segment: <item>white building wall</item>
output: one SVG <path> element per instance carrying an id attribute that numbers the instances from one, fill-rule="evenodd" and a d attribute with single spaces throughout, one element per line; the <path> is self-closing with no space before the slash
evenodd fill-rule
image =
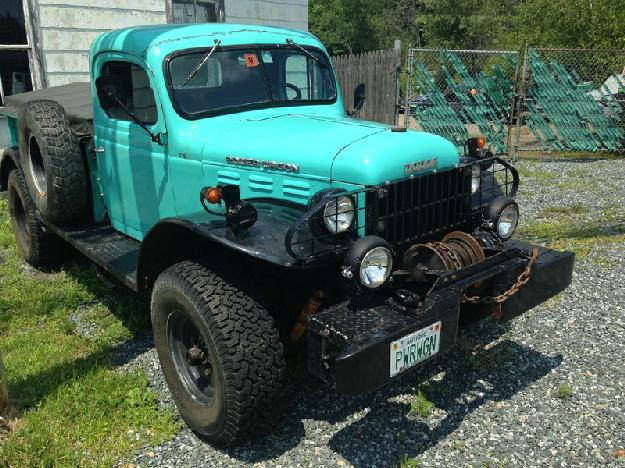
<path id="1" fill-rule="evenodd" d="M 162 24 L 167 22 L 166 0 L 30 0 L 38 52 L 44 77 L 44 86 L 53 86 L 78 81 L 89 81 L 89 66 L 88 53 L 91 42 L 101 33 L 111 29 L 148 24 Z M 224 0 L 225 22 L 261 24 L 308 30 L 308 0 Z"/>
<path id="2" fill-rule="evenodd" d="M 224 6 L 225 12 L 226 22 L 233 23 L 243 23 L 262 24 L 295 29 L 308 30 L 308 0 L 225 0 Z"/>
<path id="3" fill-rule="evenodd" d="M 112 29 L 144 24 L 161 24 L 166 22 L 165 0 L 31 0 L 34 4 L 34 19 L 37 24 L 36 30 L 38 34 L 39 50 L 46 86 L 53 86 L 78 81 L 89 81 L 89 63 L 88 54 L 91 41 L 101 33 Z"/>

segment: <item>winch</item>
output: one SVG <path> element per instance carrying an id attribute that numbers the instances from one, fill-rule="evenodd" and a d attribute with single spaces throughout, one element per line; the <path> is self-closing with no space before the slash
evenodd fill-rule
<path id="1" fill-rule="evenodd" d="M 456 271 L 484 260 L 486 256 L 482 247 L 476 238 L 464 232 L 455 231 L 448 234 L 439 242 L 434 242 L 413 245 L 404 253 L 403 264 L 404 269 L 410 271 L 413 279 L 418 282 L 427 281 L 427 274 Z"/>

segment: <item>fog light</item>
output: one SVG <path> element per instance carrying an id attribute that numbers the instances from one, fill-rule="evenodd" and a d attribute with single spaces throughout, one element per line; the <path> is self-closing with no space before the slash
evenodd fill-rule
<path id="1" fill-rule="evenodd" d="M 507 240 L 515 233 L 519 220 L 519 209 L 517 203 L 511 198 L 502 196 L 493 199 L 486 208 L 486 227 L 492 230 L 503 240 Z"/>
<path id="2" fill-rule="evenodd" d="M 390 275 L 393 262 L 391 251 L 385 247 L 379 246 L 367 252 L 361 264 L 359 275 L 361 283 L 366 287 L 371 289 L 376 288 L 384 284 Z"/>
<path id="3" fill-rule="evenodd" d="M 369 289 L 374 289 L 383 285 L 389 279 L 393 266 L 393 254 L 390 246 L 386 240 L 376 236 L 368 236 L 358 240 L 350 249 L 347 253 L 342 271 L 343 276 L 347 278 L 357 278 L 362 286 Z"/>

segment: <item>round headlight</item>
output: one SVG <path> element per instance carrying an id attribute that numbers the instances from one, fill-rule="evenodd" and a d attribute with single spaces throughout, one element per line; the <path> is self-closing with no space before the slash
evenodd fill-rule
<path id="1" fill-rule="evenodd" d="M 509 239 L 515 231 L 518 225 L 519 217 L 519 212 L 518 208 L 516 204 L 510 204 L 505 207 L 502 211 L 496 224 L 497 232 L 500 237 L 505 240 Z"/>
<path id="2" fill-rule="evenodd" d="M 366 253 L 360 265 L 359 277 L 363 286 L 372 289 L 380 287 L 389 277 L 392 269 L 393 259 L 391 252 L 387 247 L 379 246 L 372 249 Z"/>
<path id="3" fill-rule="evenodd" d="M 496 233 L 500 239 L 507 240 L 513 235 L 518 225 L 519 219 L 519 209 L 517 204 L 511 197 L 505 196 L 500 196 L 492 199 L 487 206 L 484 213 L 485 220 L 483 227 Z"/>
<path id="4" fill-rule="evenodd" d="M 355 207 L 352 197 L 346 196 L 340 196 L 329 201 L 324 208 L 323 217 L 324 224 L 328 231 L 334 234 L 346 231 L 353 223 L 355 215 Z"/>
<path id="5" fill-rule="evenodd" d="M 471 182 L 471 193 L 472 195 L 477 193 L 480 188 L 481 182 L 481 169 L 480 165 L 473 165 L 471 170 L 472 172 L 471 177 L 472 175 Z"/>

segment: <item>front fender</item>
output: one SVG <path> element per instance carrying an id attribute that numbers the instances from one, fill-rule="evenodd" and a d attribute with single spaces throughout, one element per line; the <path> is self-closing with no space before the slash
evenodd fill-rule
<path id="1" fill-rule="evenodd" d="M 280 266 L 302 268 L 306 266 L 289 254 L 285 246 L 286 236 L 289 230 L 306 211 L 305 207 L 283 203 L 273 200 L 247 200 L 254 205 L 258 213 L 258 221 L 249 229 L 236 235 L 226 224 L 225 217 L 204 212 L 184 217 L 168 218 L 162 220 L 149 231 L 142 242 L 139 256 L 138 277 L 139 288 L 147 289 L 161 270 L 178 261 L 195 256 L 210 256 L 210 248 L 217 246 Z"/>

